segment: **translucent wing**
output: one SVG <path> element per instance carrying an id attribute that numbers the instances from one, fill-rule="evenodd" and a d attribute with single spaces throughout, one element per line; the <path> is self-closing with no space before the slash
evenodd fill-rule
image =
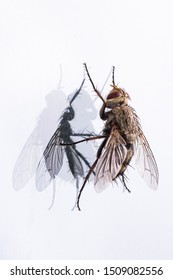
<path id="1" fill-rule="evenodd" d="M 30 137 L 29 137 L 20 154 L 18 158 L 14 168 L 12 177 L 13 185 L 14 189 L 19 190 L 25 186 L 29 181 L 35 173 L 38 164 L 42 154 L 42 146 L 43 145 L 39 144 L 39 139 L 38 135 L 39 133 L 38 128 L 35 128 L 33 132 Z"/>
<path id="2" fill-rule="evenodd" d="M 50 184 L 51 180 L 55 178 L 55 177 L 59 172 L 62 166 L 63 162 L 63 150 L 62 146 L 59 145 L 60 141 L 59 134 L 59 130 L 58 128 L 50 140 L 43 154 L 43 156 L 38 165 L 36 172 L 36 179 L 35 177 L 36 183 L 36 187 L 38 191 L 42 191 L 43 190 Z"/>
<path id="3" fill-rule="evenodd" d="M 137 140 L 136 146 L 135 148 L 136 162 L 136 166 L 140 174 L 145 181 L 148 185 L 150 187 L 155 190 L 156 190 L 158 186 L 159 174 L 157 164 L 151 149 L 147 140 L 141 129 L 140 130 L 140 134 Z"/>
<path id="4" fill-rule="evenodd" d="M 102 150 L 101 155 L 96 165 L 95 174 L 96 172 L 95 179 L 95 189 L 98 193 L 102 191 L 109 186 L 109 183 L 114 179 L 115 179 L 121 169 L 123 163 L 125 159 L 127 154 L 127 150 L 125 146 L 126 143 L 119 133 L 118 131 L 114 130 L 109 137 L 105 145 Z"/>

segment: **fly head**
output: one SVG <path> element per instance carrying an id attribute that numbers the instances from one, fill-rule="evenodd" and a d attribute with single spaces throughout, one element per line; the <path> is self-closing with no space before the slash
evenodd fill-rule
<path id="1" fill-rule="evenodd" d="M 113 88 L 109 93 L 106 100 L 106 107 L 108 108 L 112 108 L 116 106 L 119 106 L 123 104 L 123 105 L 127 105 L 129 100 L 130 100 L 130 98 L 129 94 L 122 89 L 118 87 L 114 84 L 110 86 L 114 87 Z"/>

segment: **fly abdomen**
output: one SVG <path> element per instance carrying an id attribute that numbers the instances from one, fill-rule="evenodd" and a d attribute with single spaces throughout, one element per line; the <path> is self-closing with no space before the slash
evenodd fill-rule
<path id="1" fill-rule="evenodd" d="M 123 174 L 126 170 L 129 165 L 132 158 L 134 154 L 133 147 L 133 145 L 131 144 L 128 144 L 128 146 L 125 146 L 130 148 L 127 148 L 127 154 L 125 159 L 122 165 L 121 169 L 118 174 L 117 177 L 121 175 L 123 175 Z"/>

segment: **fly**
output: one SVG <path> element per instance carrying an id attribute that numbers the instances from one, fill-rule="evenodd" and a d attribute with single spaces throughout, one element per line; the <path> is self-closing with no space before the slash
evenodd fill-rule
<path id="1" fill-rule="evenodd" d="M 159 174 L 157 164 L 151 149 L 139 123 L 139 120 L 134 109 L 128 104 L 130 97 L 126 91 L 115 84 L 114 77 L 114 66 L 112 72 L 112 88 L 107 97 L 106 100 L 102 97 L 101 93 L 97 90 L 91 78 L 86 64 L 84 64 L 86 72 L 94 90 L 103 103 L 100 112 L 100 117 L 105 123 L 102 135 L 86 138 L 75 143 L 76 144 L 81 142 L 104 138 L 104 139 L 99 148 L 94 162 L 88 172 L 85 178 L 77 198 L 77 203 L 76 205 L 79 211 L 80 207 L 79 203 L 82 192 L 92 172 L 95 172 L 94 183 L 96 192 L 100 192 L 107 188 L 110 182 L 120 179 L 126 189 L 130 192 L 126 184 L 126 177 L 125 172 L 135 154 L 136 160 L 136 166 L 140 174 L 147 184 L 153 189 L 157 189 L 159 177 Z"/>

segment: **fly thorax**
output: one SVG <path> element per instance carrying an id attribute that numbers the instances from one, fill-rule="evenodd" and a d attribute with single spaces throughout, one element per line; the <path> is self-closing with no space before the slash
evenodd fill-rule
<path id="1" fill-rule="evenodd" d="M 122 106 L 118 106 L 114 107 L 111 111 L 110 118 L 112 124 L 116 125 L 117 129 L 119 132 L 128 143 L 132 143 L 136 140 L 138 132 L 138 122 L 133 110 L 130 106 L 126 105 L 120 105 Z"/>

